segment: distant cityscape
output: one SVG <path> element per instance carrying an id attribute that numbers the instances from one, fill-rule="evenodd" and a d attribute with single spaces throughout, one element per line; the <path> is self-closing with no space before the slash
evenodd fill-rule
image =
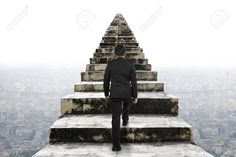
<path id="1" fill-rule="evenodd" d="M 80 81 L 80 72 L 85 70 L 85 66 L 80 67 L 66 68 L 42 68 L 38 67 L 32 68 L 6 68 L 0 67 L 0 157 L 30 157 L 42 148 L 48 144 L 48 140 L 49 126 L 60 116 L 60 101 L 61 97 L 73 92 L 73 88 L 75 83 Z M 158 81 L 165 83 L 165 91 L 171 94 L 176 95 L 179 99 L 179 116 L 189 123 L 193 128 L 193 141 L 207 151 L 217 157 L 235 157 L 236 151 L 236 69 L 222 69 L 218 68 L 213 69 L 195 68 L 165 68 L 153 67 L 152 70 L 158 72 Z"/>

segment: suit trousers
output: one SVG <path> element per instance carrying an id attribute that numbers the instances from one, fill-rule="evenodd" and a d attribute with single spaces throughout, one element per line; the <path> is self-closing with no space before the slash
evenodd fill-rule
<path id="1" fill-rule="evenodd" d="M 129 114 L 132 102 L 132 99 L 130 98 L 109 98 L 109 106 L 110 110 L 112 113 L 112 122 L 111 120 L 112 126 L 112 140 L 113 146 L 120 146 L 120 116 L 122 113 L 122 118 L 123 122 L 127 122 L 129 119 Z"/>

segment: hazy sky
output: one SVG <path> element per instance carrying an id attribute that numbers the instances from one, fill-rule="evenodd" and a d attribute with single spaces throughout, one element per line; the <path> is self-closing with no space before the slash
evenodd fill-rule
<path id="1" fill-rule="evenodd" d="M 84 66 L 89 63 L 89 59 L 93 54 L 106 30 L 116 13 L 122 13 L 129 25 L 141 47 L 144 49 L 145 57 L 149 59 L 149 63 L 155 66 L 223 66 L 236 67 L 235 55 L 236 51 L 236 1 L 232 0 L 174 0 L 170 1 L 166 0 L 161 1 L 155 0 L 120 0 L 118 1 L 108 0 L 32 0 L 0 0 L 0 66 L 7 66 L 34 65 L 48 65 L 52 66 L 57 65 L 61 66 L 66 65 L 71 65 Z"/>

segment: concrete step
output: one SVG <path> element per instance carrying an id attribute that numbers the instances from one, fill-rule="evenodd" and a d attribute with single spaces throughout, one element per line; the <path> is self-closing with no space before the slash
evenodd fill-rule
<path id="1" fill-rule="evenodd" d="M 103 92 L 103 82 L 101 81 L 92 82 L 88 81 L 82 81 L 80 82 L 75 84 L 74 87 L 74 92 Z M 164 91 L 164 83 L 162 83 L 155 81 L 137 81 L 137 85 L 138 91 L 150 91 L 154 92 L 159 91 Z"/>
<path id="2" fill-rule="evenodd" d="M 119 38 L 121 36 L 134 37 L 134 34 L 131 32 L 121 32 L 123 33 L 119 33 Z M 112 33 L 108 32 L 110 33 L 104 33 L 106 34 L 103 36 L 116 37 L 118 36 L 118 34 L 114 32 L 115 33 Z"/>
<path id="3" fill-rule="evenodd" d="M 76 92 L 72 94 L 65 96 L 61 98 L 61 115 L 68 114 L 98 114 L 111 113 L 108 108 L 107 105 L 107 98 L 106 100 L 103 92 Z M 138 103 L 136 104 L 132 104 L 131 107 L 130 114 L 162 114 L 177 115 L 178 113 L 178 98 L 172 95 L 167 94 L 163 92 L 138 92 Z"/>
<path id="4" fill-rule="evenodd" d="M 81 72 L 81 81 L 102 81 L 104 77 L 104 71 L 88 71 L 84 72 Z M 157 72 L 155 71 L 150 71 L 136 70 L 136 75 L 137 81 L 145 80 L 148 81 L 157 81 Z"/>
<path id="5" fill-rule="evenodd" d="M 146 115 L 145 115 L 130 115 L 129 122 L 128 126 L 121 126 L 120 135 L 120 139 L 122 143 L 148 142 L 169 141 L 192 141 L 192 135 L 191 126 L 179 117 L 173 116 Z M 97 115 L 93 114 L 94 115 L 68 115 L 60 118 L 54 122 L 50 128 L 50 133 L 49 138 L 50 142 L 112 142 L 111 131 L 112 131 L 111 118 L 112 116 L 109 114 L 101 114 Z"/>
<path id="6" fill-rule="evenodd" d="M 119 41 L 130 42 L 137 42 L 136 38 L 134 37 L 119 36 Z M 102 42 L 113 42 L 114 43 L 118 41 L 118 35 L 117 37 L 113 37 L 105 36 L 102 38 Z"/>
<path id="7" fill-rule="evenodd" d="M 133 35 L 132 31 L 129 29 L 128 31 L 127 29 L 122 31 L 120 29 L 119 32 L 119 37 L 120 35 L 123 36 L 129 35 L 127 36 Z M 118 37 L 118 30 L 116 29 L 108 29 L 105 34 L 105 36 L 108 35 L 112 34 L 116 34 Z"/>
<path id="8" fill-rule="evenodd" d="M 136 42 L 130 42 L 126 43 L 126 42 L 121 44 L 126 47 L 137 47 L 140 45 Z M 100 43 L 101 48 L 102 47 L 111 46 L 117 46 L 117 43 L 110 43 L 112 42 L 108 43 L 107 42 L 105 43 Z"/>
<path id="9" fill-rule="evenodd" d="M 94 58 L 90 58 L 90 64 L 104 64 L 108 63 L 108 61 L 112 59 L 112 58 L 107 57 L 109 58 L 103 57 L 105 58 L 100 57 L 96 57 Z M 148 59 L 140 58 L 126 58 L 126 59 L 135 64 L 140 64 L 144 65 L 148 64 Z"/>
<path id="10" fill-rule="evenodd" d="M 131 47 L 136 46 L 138 47 L 139 43 L 136 41 L 125 41 L 123 38 L 122 40 L 119 36 L 119 42 L 118 39 L 117 37 L 116 41 L 106 41 L 106 43 L 103 39 L 102 41 L 101 39 L 100 46 L 102 45 L 103 46 L 107 46 L 105 45 L 110 46 L 117 46 L 118 44 L 119 43 L 119 44 L 131 46 Z"/>
<path id="11" fill-rule="evenodd" d="M 133 53 L 128 53 L 126 54 L 126 58 L 145 58 L 145 57 L 144 53 L 143 53 L 131 52 Z M 115 57 L 115 53 L 94 53 L 93 56 L 96 57 L 101 57 L 108 58 L 109 57 L 110 58 Z"/>
<path id="12" fill-rule="evenodd" d="M 113 43 L 114 43 L 118 44 L 118 40 L 120 44 L 121 42 L 122 44 L 127 43 L 138 43 L 134 36 L 132 37 L 128 36 L 127 38 L 126 36 L 120 37 L 120 35 L 118 39 L 118 36 L 114 37 L 108 37 L 110 36 L 106 37 L 103 37 L 100 43 L 110 43 L 108 44 Z"/>
<path id="13" fill-rule="evenodd" d="M 116 48 L 114 47 L 118 44 L 103 44 L 98 47 L 100 48 Z M 130 44 L 124 44 L 126 43 L 122 44 L 125 48 L 138 48 L 138 46 L 136 45 L 131 44 L 133 45 Z"/>
<path id="14" fill-rule="evenodd" d="M 117 33 L 120 32 L 118 33 L 127 32 L 132 32 L 128 25 L 126 24 L 120 24 L 118 28 L 117 24 L 113 25 L 111 25 L 107 28 L 106 32 L 112 32 Z"/>
<path id="15" fill-rule="evenodd" d="M 98 50 L 97 48 L 95 52 L 98 53 L 114 53 L 114 48 L 98 48 Z M 143 52 L 143 49 L 139 47 L 140 48 L 126 48 L 126 51 L 127 53 L 131 52 L 135 52 L 139 53 Z"/>
<path id="16" fill-rule="evenodd" d="M 110 149 L 112 145 L 109 143 L 103 143 L 99 144 L 93 143 L 63 143 L 49 144 L 32 157 L 78 157 L 76 156 L 83 157 L 215 157 L 196 145 L 188 142 L 164 142 L 162 143 L 137 143 L 133 144 L 127 143 L 121 145 L 122 150 L 119 152 L 114 152 Z"/>
<path id="17" fill-rule="evenodd" d="M 86 67 L 86 71 L 105 71 L 107 64 L 87 64 Z M 136 70 L 141 70 L 150 71 L 151 69 L 151 64 L 142 65 L 138 64 L 134 64 Z"/>

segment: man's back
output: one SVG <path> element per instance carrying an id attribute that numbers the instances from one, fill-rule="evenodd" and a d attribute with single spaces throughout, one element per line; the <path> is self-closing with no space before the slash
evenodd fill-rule
<path id="1" fill-rule="evenodd" d="M 107 65 L 104 76 L 104 88 L 105 96 L 108 96 L 108 94 L 110 98 L 129 98 L 134 97 L 132 98 L 137 98 L 137 87 L 136 74 L 134 65 L 129 62 L 124 58 L 123 57 L 119 57 L 109 62 Z M 109 93 L 109 82 L 111 81 L 110 96 Z"/>
<path id="2" fill-rule="evenodd" d="M 129 112 L 131 104 L 131 98 L 135 99 L 134 100 L 133 103 L 137 103 L 137 88 L 136 73 L 134 65 L 125 59 L 126 51 L 123 45 L 118 44 L 115 48 L 114 50 L 116 58 L 109 62 L 108 62 L 104 75 L 104 80 L 103 85 L 105 97 L 108 98 L 109 105 L 112 113 L 112 137 L 113 145 L 112 150 L 115 151 L 119 151 L 121 150 L 120 143 L 120 115 L 122 112 L 123 125 L 125 126 L 128 124 L 129 120 Z M 111 83 L 111 89 L 110 86 L 110 81 Z M 109 94 L 110 91 L 110 96 Z"/>

